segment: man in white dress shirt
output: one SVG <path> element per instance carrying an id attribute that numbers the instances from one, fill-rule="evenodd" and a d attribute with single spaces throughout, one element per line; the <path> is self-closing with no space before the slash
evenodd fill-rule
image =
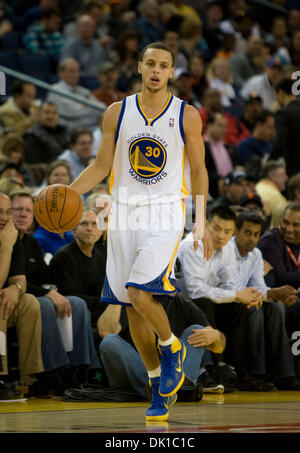
<path id="1" fill-rule="evenodd" d="M 249 377 L 247 371 L 255 357 L 253 348 L 254 344 L 250 334 L 247 308 L 254 307 L 262 303 L 263 293 L 254 287 L 248 287 L 242 290 L 237 287 L 237 272 L 234 245 L 230 240 L 235 230 L 236 217 L 232 209 L 226 206 L 220 206 L 211 211 L 208 220 L 207 228 L 212 238 L 214 250 L 212 256 L 207 262 L 204 257 L 203 250 L 200 242 L 196 253 L 193 247 L 192 237 L 189 233 L 179 246 L 177 264 L 178 283 L 184 293 L 196 303 L 205 313 L 211 325 L 223 331 L 227 339 L 227 345 L 223 356 L 227 362 L 235 367 L 239 378 L 239 390 L 267 390 L 267 385 L 259 379 Z"/>
<path id="2" fill-rule="evenodd" d="M 297 290 L 288 285 L 271 289 L 266 286 L 264 279 L 264 265 L 261 251 L 256 247 L 262 231 L 263 220 L 257 213 L 245 211 L 238 216 L 236 224 L 236 234 L 231 241 L 234 246 L 237 266 L 239 290 L 249 286 L 257 288 L 264 296 L 263 305 L 257 309 L 251 307 L 248 312 L 250 327 L 255 344 L 257 356 L 251 367 L 252 374 L 261 376 L 269 374 L 274 381 L 277 388 L 281 390 L 300 390 L 300 384 L 295 377 L 295 368 L 290 348 L 285 325 L 285 314 L 284 305 L 288 306 L 294 304 L 297 298 Z"/>

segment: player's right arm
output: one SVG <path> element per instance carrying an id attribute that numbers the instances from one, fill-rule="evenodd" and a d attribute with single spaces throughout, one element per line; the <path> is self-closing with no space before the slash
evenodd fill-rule
<path id="1" fill-rule="evenodd" d="M 113 163 L 115 148 L 115 138 L 117 129 L 117 125 L 121 108 L 122 102 L 117 102 L 108 107 L 103 118 L 103 134 L 96 158 L 91 165 L 88 166 L 75 180 L 70 186 L 81 195 L 91 190 L 96 185 L 102 181 L 110 172 Z"/>

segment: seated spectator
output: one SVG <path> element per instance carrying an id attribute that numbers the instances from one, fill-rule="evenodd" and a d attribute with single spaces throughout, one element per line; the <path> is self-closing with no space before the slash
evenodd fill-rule
<path id="1" fill-rule="evenodd" d="M 27 283 L 27 290 L 37 298 L 40 304 L 42 323 L 42 354 L 45 371 L 44 375 L 39 377 L 39 384 L 44 384 L 46 390 L 51 388 L 61 395 L 68 386 L 75 385 L 70 379 L 81 367 L 90 366 L 99 368 L 100 364 L 97 358 L 94 362 L 96 352 L 91 329 L 91 319 L 84 300 L 74 295 L 64 297 L 54 286 L 48 267 L 44 261 L 41 249 L 35 238 L 29 233 L 32 227 L 34 219 L 33 206 L 33 197 L 28 193 L 21 191 L 12 194 L 12 215 L 14 224 L 17 229 L 24 248 L 25 256 L 25 272 Z M 57 322 L 57 317 L 62 319 L 72 315 L 73 350 L 69 351 L 65 350 Z M 37 395 L 41 388 L 34 385 L 30 390 L 31 394 Z M 74 288 L 70 294 L 76 294 Z"/>
<path id="2" fill-rule="evenodd" d="M 108 305 L 98 322 L 98 332 L 102 339 L 99 350 L 101 359 L 110 387 L 125 388 L 131 388 L 141 399 L 147 399 L 148 395 L 146 390 L 149 379 L 147 371 L 132 341 L 129 330 L 127 317 L 120 305 Z M 182 339 L 187 349 L 187 354 L 183 365 L 186 378 L 178 394 L 178 401 L 188 401 L 188 395 L 196 388 L 200 370 L 203 366 L 204 362 L 203 356 L 206 349 L 215 353 L 222 353 L 226 343 L 225 336 L 218 330 L 211 327 L 202 311 L 187 298 L 177 294 L 174 298 L 156 296 L 166 311 L 172 330 L 177 337 Z M 200 401 L 202 394 L 197 397 L 191 401 Z M 154 380 L 158 378 L 151 378 L 152 385 Z"/>
<path id="3" fill-rule="evenodd" d="M 189 73 L 186 69 L 182 68 L 176 68 L 174 74 L 173 80 L 176 96 L 183 100 L 187 103 L 194 106 L 196 108 L 198 108 L 202 105 L 197 100 L 193 94 L 192 90 L 191 81 L 191 77 Z"/>
<path id="4" fill-rule="evenodd" d="M 77 27 L 78 36 L 71 40 L 66 42 L 62 49 L 61 56 L 61 60 L 69 59 L 70 58 L 76 60 L 80 66 L 80 76 L 91 76 L 96 78 L 98 75 L 98 71 L 99 65 L 107 59 L 107 54 L 105 48 L 94 38 L 96 27 L 96 23 L 93 17 L 86 15 L 81 15 L 77 21 Z"/>
<path id="5" fill-rule="evenodd" d="M 58 62 L 63 45 L 63 38 L 60 30 L 62 19 L 62 12 L 57 8 L 43 8 L 40 14 L 39 21 L 31 25 L 26 31 L 23 37 L 24 46 L 27 52 L 32 54 L 43 53 L 52 56 L 55 64 Z"/>
<path id="6" fill-rule="evenodd" d="M 269 271 L 265 277 L 267 284 L 271 287 L 285 285 L 289 285 L 293 287 L 298 291 L 300 284 L 299 259 L 300 237 L 300 203 L 292 203 L 286 209 L 281 220 L 279 227 L 266 232 L 259 240 L 258 247 L 262 253 L 264 261 L 269 264 Z M 289 337 L 290 338 L 293 332 L 299 330 L 300 322 L 300 301 L 298 296 L 296 304 L 285 308 L 286 312 L 286 325 Z M 300 376 L 300 368 L 298 363 L 298 370 L 297 375 Z"/>
<path id="7" fill-rule="evenodd" d="M 115 46 L 116 58 L 118 62 L 119 72 L 119 78 L 117 86 L 122 92 L 126 92 L 130 89 L 130 85 L 132 81 L 139 77 L 137 67 L 137 63 L 139 56 L 139 46 L 140 38 L 138 33 L 134 30 L 131 29 L 124 32 L 119 38 Z"/>
<path id="8" fill-rule="evenodd" d="M 47 102 L 56 105 L 60 116 L 59 124 L 65 126 L 70 130 L 80 127 L 95 127 L 99 118 L 99 111 L 95 109 L 52 92 L 50 92 L 46 98 Z M 78 85 L 80 76 L 79 63 L 73 59 L 67 59 L 61 61 L 58 66 L 58 74 L 60 81 L 52 85 L 55 88 L 75 94 L 92 101 L 98 101 L 87 88 Z M 105 109 L 104 104 L 99 103 L 99 107 Z"/>
<path id="9" fill-rule="evenodd" d="M 49 261 L 56 251 L 65 245 L 69 244 L 73 239 L 73 234 L 70 230 L 63 233 L 56 233 L 50 232 L 39 225 L 35 231 L 33 235 L 39 244 L 43 252 L 45 261 L 49 263 Z"/>
<path id="10" fill-rule="evenodd" d="M 229 153 L 224 144 L 223 140 L 225 136 L 227 127 L 227 121 L 224 115 L 217 113 L 208 118 L 206 134 L 204 139 L 205 149 L 205 161 L 210 183 L 209 190 L 210 195 L 214 198 L 217 198 L 222 192 L 222 183 L 224 178 L 234 167 L 233 160 L 230 153 Z"/>
<path id="11" fill-rule="evenodd" d="M 240 93 L 245 100 L 251 92 L 255 92 L 259 94 L 263 100 L 263 105 L 265 109 L 271 109 L 272 105 L 276 100 L 276 96 L 275 87 L 284 76 L 284 69 L 282 61 L 279 57 L 270 57 L 267 62 L 267 71 L 255 76 L 251 77 L 244 85 Z"/>
<path id="12" fill-rule="evenodd" d="M 16 326 L 18 343 L 18 365 L 20 382 L 24 381 L 29 376 L 33 376 L 44 371 L 41 348 L 42 335 L 41 328 L 41 316 L 39 303 L 33 295 L 26 293 L 27 289 L 26 283 L 24 251 L 21 241 L 18 237 L 18 232 L 13 223 L 11 216 L 11 200 L 6 194 L 0 194 L 0 257 L 1 261 L 0 272 L 0 305 L 1 309 L 0 314 L 0 331 L 6 339 L 7 327 Z M 1 355 L 1 372 L 0 370 L 1 381 L 9 381 L 7 362 L 7 352 L 6 355 Z M 1 391 L 1 397 L 12 395 L 12 391 L 1 383 L 0 387 Z"/>
<path id="13" fill-rule="evenodd" d="M 197 22 L 197 20 L 200 24 L 201 20 L 198 13 L 196 9 L 188 5 L 182 0 L 170 0 L 173 5 L 175 14 L 177 14 L 184 17 L 185 18 L 190 18 Z"/>
<path id="14" fill-rule="evenodd" d="M 138 30 L 141 36 L 141 43 L 142 47 L 143 47 L 152 42 L 156 42 L 161 41 L 164 29 L 162 24 L 160 20 L 160 12 L 159 5 L 157 0 L 142 0 L 140 7 L 140 16 L 137 21 Z"/>
<path id="15" fill-rule="evenodd" d="M 16 164 L 12 162 L 6 161 L 5 163 L 1 165 L 0 170 L 0 179 L 7 177 L 11 177 L 15 178 L 20 181 L 21 184 L 24 184 L 23 178 L 20 170 L 19 165 Z"/>
<path id="16" fill-rule="evenodd" d="M 101 45 L 105 46 L 111 42 L 111 38 L 109 36 L 109 29 L 107 25 L 104 20 L 105 14 L 104 2 L 100 1 L 89 1 L 83 5 L 81 10 L 78 13 L 78 15 L 88 15 L 94 18 L 96 24 L 95 33 L 94 37 L 99 40 L 98 41 Z M 66 23 L 63 29 L 63 36 L 66 41 L 73 39 L 78 36 L 77 21 L 76 20 Z"/>
<path id="17" fill-rule="evenodd" d="M 221 93 L 217 90 L 213 88 L 209 88 L 204 92 L 203 99 L 203 107 L 199 109 L 199 113 L 201 117 L 203 125 L 203 133 L 205 134 L 206 125 L 208 116 L 213 113 L 223 113 L 227 120 L 227 131 L 224 139 L 224 143 L 234 149 L 237 144 L 242 140 L 246 138 L 250 135 L 250 131 L 246 127 L 240 119 L 235 117 L 229 113 L 224 111 L 222 107 L 221 98 Z"/>
<path id="18" fill-rule="evenodd" d="M 34 85 L 20 80 L 16 80 L 13 85 L 11 91 L 12 96 L 0 107 L 0 119 L 5 128 L 9 128 L 13 132 L 20 135 L 23 135 L 25 131 L 31 127 L 37 119 L 35 111 L 31 109 L 36 96 L 36 89 Z"/>
<path id="19" fill-rule="evenodd" d="M 256 123 L 256 119 L 259 113 L 263 112 L 263 102 L 261 96 L 254 92 L 249 94 L 248 98 L 245 100 L 243 109 L 243 113 L 241 117 L 241 120 L 246 127 L 250 132 L 252 132 L 254 128 Z"/>
<path id="20" fill-rule="evenodd" d="M 1 0 L 0 3 L 0 37 L 12 31 L 13 31 L 13 11 L 11 7 L 7 5 L 4 1 L 5 0 Z"/>
<path id="21" fill-rule="evenodd" d="M 259 240 L 263 224 L 262 218 L 253 212 L 244 212 L 237 217 L 236 232 L 232 241 L 235 247 L 238 276 L 238 282 L 240 289 L 253 285 L 264 294 L 264 303 L 258 308 L 250 308 L 248 312 L 250 327 L 257 351 L 257 358 L 251 366 L 251 374 L 257 375 L 264 379 L 269 375 L 279 390 L 300 390 L 300 383 L 295 378 L 295 369 L 285 325 L 285 319 L 284 304 L 288 307 L 295 304 L 297 297 L 297 291 L 291 286 L 286 285 L 281 287 L 267 288 L 264 279 L 264 266 L 261 251 L 255 247 Z M 270 347 L 266 348 L 267 343 Z"/>
<path id="22" fill-rule="evenodd" d="M 107 25 L 109 30 L 108 35 L 113 38 L 116 43 L 119 39 L 121 34 L 123 34 L 128 28 L 128 24 L 124 21 L 122 16 L 124 9 L 126 6 L 122 0 L 108 0 L 110 11 L 109 13 L 105 15 L 105 22 Z"/>
<path id="23" fill-rule="evenodd" d="M 69 185 L 73 180 L 73 178 L 69 164 L 66 161 L 54 161 L 47 167 L 47 171 L 44 180 L 40 186 L 35 192 L 35 195 L 38 195 L 42 189 L 49 185 L 54 184 L 62 184 Z"/>
<path id="24" fill-rule="evenodd" d="M 93 327 L 95 326 L 99 317 L 105 309 L 105 305 L 100 303 L 100 299 L 104 282 L 106 271 L 106 256 L 99 247 L 94 247 L 104 232 L 97 228 L 97 212 L 91 209 L 85 210 L 79 223 L 73 230 L 74 240 L 69 244 L 57 251 L 50 262 L 50 268 L 53 279 L 61 294 L 65 295 L 71 292 L 84 299 L 91 313 Z"/>
<path id="25" fill-rule="evenodd" d="M 255 187 L 256 192 L 259 194 L 264 204 L 267 204 L 270 208 L 272 215 L 271 228 L 275 228 L 275 218 L 273 218 L 273 214 L 279 207 L 284 208 L 289 204 L 286 198 L 282 193 L 285 190 L 288 177 L 286 173 L 286 168 L 284 163 L 280 161 L 269 160 L 263 166 L 261 178 Z"/>
<path id="26" fill-rule="evenodd" d="M 204 13 L 203 30 L 203 35 L 208 45 L 209 49 L 208 60 L 211 60 L 216 54 L 218 50 L 220 50 L 222 42 L 222 35 L 219 30 L 219 26 L 224 16 L 224 12 L 222 4 L 216 1 L 207 3 Z"/>
<path id="27" fill-rule="evenodd" d="M 230 33 L 227 34 L 222 36 L 222 40 L 220 50 L 216 53 L 215 57 L 218 58 L 225 58 L 229 60 L 233 57 L 235 53 L 236 43 L 236 38 L 234 34 L 228 34 Z"/>
<path id="28" fill-rule="evenodd" d="M 241 171 L 234 170 L 226 175 L 224 182 L 224 195 L 222 195 L 213 202 L 210 209 L 220 206 L 226 206 L 239 205 L 240 199 L 242 195 L 246 195 L 249 191 L 251 193 L 252 183 L 247 174 Z"/>
<path id="29" fill-rule="evenodd" d="M 99 68 L 98 79 L 100 83 L 100 88 L 92 92 L 92 93 L 97 99 L 108 107 L 110 105 L 114 102 L 117 102 L 121 100 L 125 97 L 125 93 L 118 91 L 116 87 L 119 76 L 119 72 L 117 67 L 113 62 L 106 61 L 101 63 Z"/>
<path id="30" fill-rule="evenodd" d="M 291 60 L 289 52 L 290 44 L 290 39 L 288 36 L 288 31 L 287 20 L 284 15 L 278 15 L 273 19 L 270 31 L 265 37 L 265 42 L 271 44 L 275 51 L 275 56 L 284 58 L 287 64 L 291 64 Z"/>
<path id="31" fill-rule="evenodd" d="M 1 151 L 3 155 L 7 157 L 8 161 L 17 165 L 22 176 L 23 181 L 25 185 L 31 187 L 36 186 L 37 182 L 32 171 L 27 162 L 25 162 L 25 144 L 24 140 L 19 136 L 14 134 L 10 134 L 4 139 Z"/>
<path id="32" fill-rule="evenodd" d="M 290 177 L 300 171 L 300 165 L 298 157 L 300 142 L 300 132 L 299 128 L 300 112 L 300 107 L 299 100 L 293 93 L 293 84 L 296 82 L 290 78 L 284 78 L 275 86 L 276 98 L 280 108 L 275 115 L 275 137 L 271 155 L 272 159 L 276 159 L 282 157 L 284 158 L 287 166 L 287 172 Z"/>
<path id="33" fill-rule="evenodd" d="M 89 162 L 89 160 L 92 156 L 92 152 L 93 136 L 91 131 L 87 129 L 77 129 L 72 132 L 70 139 L 70 148 L 66 150 L 59 156 L 58 160 L 66 161 L 69 165 L 74 179 L 76 179 L 81 172 L 85 169 Z"/>
<path id="34" fill-rule="evenodd" d="M 296 66 L 296 67 L 300 65 L 300 35 L 299 28 L 298 30 L 294 30 L 291 36 L 291 40 L 290 53 L 291 61 L 292 65 Z"/>
<path id="35" fill-rule="evenodd" d="M 247 43 L 247 49 L 245 53 L 239 53 L 234 55 L 230 60 L 230 66 L 232 71 L 233 79 L 233 84 L 236 90 L 239 92 L 250 78 L 261 73 L 264 69 L 265 63 L 263 56 L 263 41 L 261 37 L 257 36 L 249 36 Z M 256 91 L 252 89 L 251 91 Z"/>
<path id="36" fill-rule="evenodd" d="M 192 92 L 196 99 L 198 101 L 202 103 L 202 98 L 205 91 L 209 86 L 209 83 L 206 76 L 206 68 L 205 61 L 200 52 L 196 52 L 189 58 L 189 65 L 188 69 L 191 76 L 191 80 Z"/>
<path id="37" fill-rule="evenodd" d="M 207 228 L 211 235 L 214 249 L 213 255 L 207 262 L 204 258 L 201 240 L 195 252 L 193 244 L 192 233 L 188 234 L 179 246 L 178 253 L 177 270 L 179 277 L 178 283 L 184 294 L 190 298 L 204 311 L 210 324 L 225 334 L 227 342 L 224 354 L 225 362 L 235 367 L 239 380 L 238 387 L 242 390 L 255 390 L 260 391 L 269 389 L 264 382 L 256 378 L 250 378 L 248 374 L 249 368 L 252 361 L 254 352 L 252 343 L 253 339 L 248 331 L 248 309 L 256 306 L 262 301 L 262 295 L 258 289 L 251 287 L 240 290 L 237 284 L 237 271 L 233 245 L 230 239 L 234 233 L 236 217 L 233 211 L 227 206 L 222 206 L 211 211 L 208 220 Z"/>
<path id="38" fill-rule="evenodd" d="M 0 180 L 0 193 L 10 196 L 11 192 L 16 191 L 14 190 L 19 190 L 23 189 L 24 185 L 16 178 L 12 177 L 2 177 Z"/>
<path id="39" fill-rule="evenodd" d="M 177 67 L 188 69 L 188 63 L 189 63 L 187 59 L 179 49 L 180 40 L 179 33 L 177 30 L 170 29 L 166 29 L 162 38 L 162 42 L 163 42 L 171 48 L 175 56 L 175 62 L 174 64 L 175 68 L 179 68 Z"/>
<path id="40" fill-rule="evenodd" d="M 275 128 L 274 115 L 269 111 L 265 110 L 257 115 L 256 120 L 255 126 L 251 135 L 251 136 L 243 140 L 236 146 L 235 150 L 235 154 L 238 161 L 241 165 L 245 165 L 254 156 L 258 156 L 264 162 L 269 158 L 273 144 L 273 140 L 275 135 Z"/>
<path id="41" fill-rule="evenodd" d="M 37 121 L 34 126 L 27 130 L 24 135 L 26 154 L 26 162 L 31 164 L 42 163 L 49 164 L 59 156 L 69 145 L 70 135 L 66 127 L 59 124 L 59 113 L 56 105 L 48 101 L 44 101 L 40 107 L 38 123 Z"/>
<path id="42" fill-rule="evenodd" d="M 235 99 L 236 95 L 232 85 L 232 81 L 229 64 L 227 59 L 218 57 L 214 59 L 211 63 L 208 73 L 209 84 L 211 88 L 217 89 L 221 94 L 221 99 L 222 107 L 229 107 L 232 105 L 232 101 Z"/>
<path id="43" fill-rule="evenodd" d="M 247 194 L 242 196 L 240 200 L 239 207 L 244 208 L 248 211 L 253 212 L 261 217 L 263 221 L 262 232 L 264 232 L 268 230 L 270 225 L 271 219 L 271 217 L 269 211 L 268 206 L 264 206 L 264 205 L 261 198 L 258 194 L 251 192 Z"/>
<path id="44" fill-rule="evenodd" d="M 29 7 L 25 7 L 25 11 L 22 10 L 22 8 L 16 10 L 19 14 L 15 21 L 15 25 L 17 29 L 19 29 L 23 32 L 34 22 L 39 20 L 42 10 L 48 8 L 57 8 L 58 6 L 59 0 L 39 0 L 37 4 L 28 8 Z"/>
<path id="45" fill-rule="evenodd" d="M 197 22 L 193 19 L 189 18 L 185 18 L 180 25 L 179 30 L 180 38 L 180 42 L 179 51 L 183 53 L 185 57 L 189 60 L 192 55 L 196 51 L 200 51 L 207 60 L 209 53 L 209 49 L 207 44 L 205 40 L 202 35 L 203 30 L 201 18 Z"/>

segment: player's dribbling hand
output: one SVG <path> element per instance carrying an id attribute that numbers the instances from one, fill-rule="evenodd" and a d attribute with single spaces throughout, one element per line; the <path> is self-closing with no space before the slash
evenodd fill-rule
<path id="1" fill-rule="evenodd" d="M 207 261 L 211 258 L 213 251 L 213 245 L 212 241 L 211 236 L 206 227 L 204 227 L 204 231 L 199 227 L 195 225 L 193 230 L 193 234 L 194 250 L 198 250 L 198 241 L 202 239 L 204 257 Z"/>

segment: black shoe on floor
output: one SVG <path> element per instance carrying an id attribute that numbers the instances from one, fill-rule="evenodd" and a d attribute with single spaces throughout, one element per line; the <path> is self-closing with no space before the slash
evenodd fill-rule
<path id="1" fill-rule="evenodd" d="M 20 398 L 21 394 L 16 388 L 14 383 L 6 383 L 2 381 L 0 381 L 0 400 L 7 400 L 16 399 Z"/>
<path id="2" fill-rule="evenodd" d="M 238 385 L 238 390 L 243 391 L 251 391 L 266 392 L 275 390 L 274 384 L 271 382 L 265 381 L 264 379 L 256 377 L 250 376 L 246 376 L 239 380 Z"/>
<path id="3" fill-rule="evenodd" d="M 275 381 L 275 385 L 278 390 L 287 390 L 300 391 L 300 379 L 296 377 L 288 377 Z"/>
<path id="4" fill-rule="evenodd" d="M 50 389 L 38 381 L 36 381 L 31 385 L 30 385 L 28 389 L 28 393 L 24 394 L 25 399 L 26 398 L 50 398 L 54 396 L 55 394 L 54 390 Z"/>

